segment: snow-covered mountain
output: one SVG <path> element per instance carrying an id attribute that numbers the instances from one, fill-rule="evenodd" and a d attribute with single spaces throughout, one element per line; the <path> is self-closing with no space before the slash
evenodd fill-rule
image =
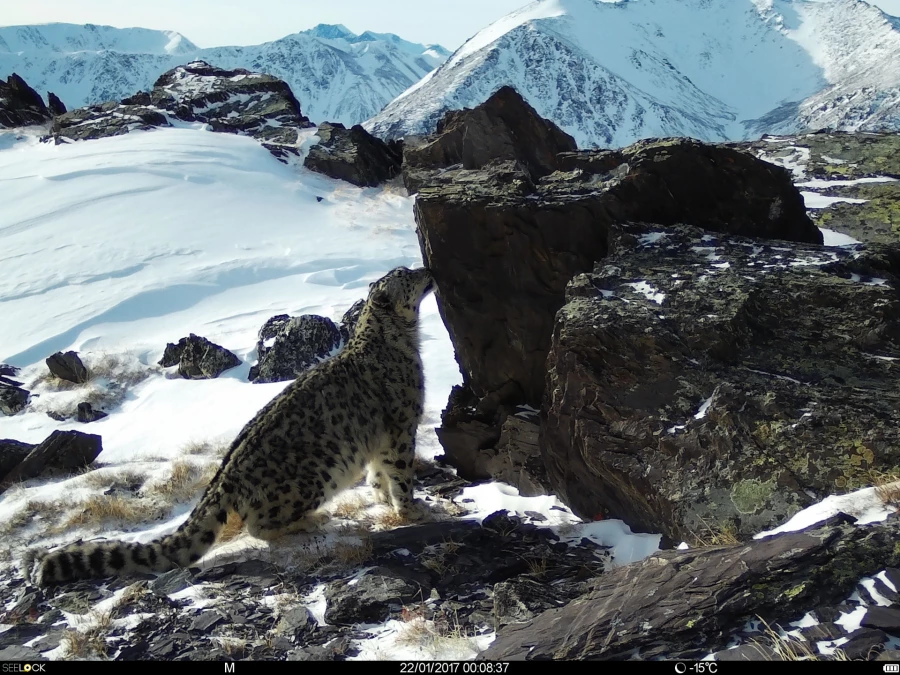
<path id="1" fill-rule="evenodd" d="M 322 25 L 263 45 L 201 49 L 177 32 L 56 23 L 43 25 L 0 27 L 0 76 L 16 72 L 38 91 L 54 91 L 69 108 L 116 99 L 149 89 L 158 76 L 175 66 L 199 59 L 224 68 L 242 68 L 274 75 L 287 81 L 300 102 L 303 112 L 314 121 L 337 121 L 352 125 L 368 118 L 442 62 L 450 53 L 440 45 L 422 45 L 405 41 L 395 35 L 366 32 L 358 36 L 341 25 Z"/>
<path id="2" fill-rule="evenodd" d="M 503 85 L 514 86 L 540 113 L 574 136 L 580 146 L 622 146 L 648 136 L 691 136 L 706 140 L 738 140 L 759 135 L 825 127 L 851 129 L 900 128 L 900 22 L 861 0 L 539 0 L 499 20 L 470 39 L 439 68 L 410 88 L 364 125 L 377 136 L 394 137 L 431 131 L 446 110 L 477 106 Z"/>

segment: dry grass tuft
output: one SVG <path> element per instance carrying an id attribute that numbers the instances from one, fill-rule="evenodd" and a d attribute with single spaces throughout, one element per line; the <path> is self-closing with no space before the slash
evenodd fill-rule
<path id="1" fill-rule="evenodd" d="M 896 473 L 887 473 L 873 477 L 876 495 L 883 504 L 896 510 L 900 510 L 900 476 Z"/>
<path id="2" fill-rule="evenodd" d="M 126 469 L 117 471 L 104 469 L 90 469 L 80 476 L 79 481 L 88 487 L 101 490 L 118 489 L 126 489 L 142 485 L 146 479 L 145 475 L 133 470 Z"/>
<path id="3" fill-rule="evenodd" d="M 692 532 L 692 541 L 689 543 L 692 548 L 698 548 L 736 545 L 741 543 L 735 524 L 731 521 L 726 521 L 711 524 L 701 518 L 704 528 L 701 532 Z"/>
<path id="4" fill-rule="evenodd" d="M 458 551 L 460 544 L 452 540 L 446 540 L 441 543 L 426 547 L 419 559 L 422 565 L 442 577 L 456 572 L 457 568 L 452 564 L 451 559 Z"/>
<path id="5" fill-rule="evenodd" d="M 364 516 L 369 505 L 359 494 L 350 494 L 339 501 L 335 506 L 333 510 L 333 516 L 340 518 L 357 520 Z"/>
<path id="6" fill-rule="evenodd" d="M 474 635 L 461 626 L 456 616 L 449 618 L 442 616 L 434 616 L 432 620 L 427 619 L 428 611 L 424 604 L 403 608 L 401 618 L 405 622 L 396 639 L 397 644 L 421 648 L 436 658 L 462 658 L 471 653 L 479 651 Z"/>
<path id="7" fill-rule="evenodd" d="M 121 524 L 135 524 L 157 519 L 165 514 L 166 510 L 154 501 L 134 498 L 125 498 L 114 495 L 109 496 L 93 496 L 76 506 L 62 524 L 52 529 L 53 533 L 64 532 L 70 528 L 87 526 L 110 522 Z"/>
<path id="8" fill-rule="evenodd" d="M 69 659 L 104 659 L 107 655 L 106 630 L 98 627 L 84 631 L 72 630 L 67 630 L 61 641 L 65 657 Z"/>
<path id="9" fill-rule="evenodd" d="M 149 496 L 158 496 L 172 503 L 180 503 L 188 501 L 197 496 L 213 478 L 219 467 L 211 464 L 201 466 L 184 460 L 179 460 L 173 463 L 170 475 L 167 479 L 152 483 L 144 488 L 143 492 Z"/>
<path id="10" fill-rule="evenodd" d="M 228 657 L 239 657 L 243 655 L 247 645 L 247 641 L 243 639 L 235 637 L 220 637 L 215 638 L 219 643 L 222 650 Z"/>
<path id="11" fill-rule="evenodd" d="M 342 541 L 336 542 L 329 552 L 329 557 L 338 565 L 343 568 L 355 568 L 360 566 L 371 558 L 373 554 L 373 545 L 370 537 L 364 535 L 357 543 Z"/>
<path id="12" fill-rule="evenodd" d="M 214 441 L 208 440 L 193 440 L 185 444 L 181 449 L 182 453 L 189 455 L 203 455 L 218 458 L 222 458 L 227 452 L 230 446 L 229 442 L 218 440 Z"/>
<path id="13" fill-rule="evenodd" d="M 72 507 L 72 502 L 61 500 L 29 500 L 9 519 L 0 524 L 0 534 L 8 535 L 37 521 L 56 521 L 63 512 Z"/>
<path id="14" fill-rule="evenodd" d="M 394 509 L 388 509 L 375 516 L 374 523 L 379 529 L 393 529 L 404 525 L 409 524 L 409 519 L 393 510 Z"/>
<path id="15" fill-rule="evenodd" d="M 815 644 L 788 634 L 783 635 L 778 631 L 774 629 L 762 618 L 757 617 L 765 627 L 765 637 L 751 640 L 749 644 L 759 649 L 761 661 L 771 650 L 783 661 L 850 661 L 844 650 L 836 649 L 832 655 L 824 655 L 819 653 Z"/>

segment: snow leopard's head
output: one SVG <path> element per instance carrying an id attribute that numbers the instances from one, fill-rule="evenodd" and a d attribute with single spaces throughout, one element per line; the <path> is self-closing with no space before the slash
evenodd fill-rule
<path id="1" fill-rule="evenodd" d="M 396 314 L 403 319 L 410 322 L 416 322 L 420 301 L 434 288 L 434 281 L 429 271 L 425 267 L 412 270 L 399 266 L 371 285 L 367 303 L 375 312 L 390 312 Z"/>

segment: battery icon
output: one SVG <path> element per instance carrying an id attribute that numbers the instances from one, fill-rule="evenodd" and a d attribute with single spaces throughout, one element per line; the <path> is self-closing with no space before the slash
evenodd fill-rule
<path id="1" fill-rule="evenodd" d="M 895 664 L 885 664 L 883 667 L 883 671 L 886 673 L 900 673 L 900 664 Z"/>

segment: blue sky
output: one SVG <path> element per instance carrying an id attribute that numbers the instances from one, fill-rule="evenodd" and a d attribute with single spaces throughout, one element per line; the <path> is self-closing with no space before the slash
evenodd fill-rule
<path id="1" fill-rule="evenodd" d="M 125 2 L 118 0 L 32 0 L 25 2 L 2 1 L 4 6 L 0 19 L 0 25 L 58 22 L 92 23 L 126 27 L 136 26 L 179 31 L 201 47 L 254 44 L 279 38 L 290 33 L 309 28 L 319 23 L 341 23 L 357 33 L 367 30 L 395 33 L 408 40 L 425 43 L 439 43 L 452 50 L 489 23 L 526 4 L 526 0 L 345 0 L 266 0 L 260 3 L 249 3 L 244 0 L 155 0 L 149 3 Z M 865 0 L 894 15 L 900 15 L 900 0 Z"/>

